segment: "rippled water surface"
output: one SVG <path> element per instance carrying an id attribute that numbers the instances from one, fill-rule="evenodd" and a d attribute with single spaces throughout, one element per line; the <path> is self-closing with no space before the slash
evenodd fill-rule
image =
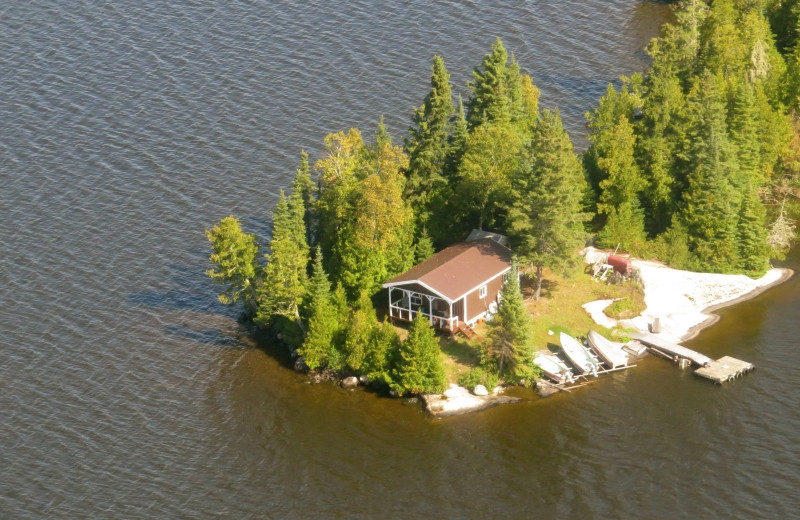
<path id="1" fill-rule="evenodd" d="M 324 134 L 357 126 L 370 135 L 381 114 L 398 142 L 426 92 L 432 55 L 444 55 L 456 91 L 463 93 L 471 72 L 499 35 L 542 90 L 542 105 L 559 107 L 577 144 L 585 143 L 584 111 L 591 109 L 609 81 L 647 66 L 642 48 L 670 13 L 665 5 L 641 1 L 307 1 L 7 1 L 0 9 L 0 518 L 204 518 L 208 517 L 325 518 L 525 518 L 791 518 L 800 509 L 798 284 L 795 280 L 723 313 L 721 322 L 692 342 L 711 356 L 732 355 L 757 363 L 756 373 L 720 389 L 655 359 L 577 392 L 466 416 L 434 422 L 407 402 L 325 386 L 313 387 L 243 335 L 231 310 L 218 304 L 206 276 L 208 249 L 203 230 L 232 212 L 263 239 L 279 190 L 290 183 L 301 148 L 318 157 Z"/>

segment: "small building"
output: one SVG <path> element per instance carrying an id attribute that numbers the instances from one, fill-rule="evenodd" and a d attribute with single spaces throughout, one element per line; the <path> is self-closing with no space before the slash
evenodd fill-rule
<path id="1" fill-rule="evenodd" d="M 419 312 L 429 318 L 432 326 L 454 332 L 463 324 L 472 326 L 479 320 L 496 311 L 501 289 L 511 268 L 511 250 L 494 239 L 489 237 L 455 244 L 446 248 L 402 274 L 382 284 L 388 289 L 389 307 L 389 319 L 412 321 Z"/>

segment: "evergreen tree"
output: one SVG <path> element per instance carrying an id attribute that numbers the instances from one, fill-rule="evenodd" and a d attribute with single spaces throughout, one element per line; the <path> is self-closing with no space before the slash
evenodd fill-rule
<path id="1" fill-rule="evenodd" d="M 315 165 L 315 169 L 319 171 L 319 194 L 316 204 L 316 213 L 318 217 L 318 242 L 321 247 L 325 263 L 325 270 L 335 280 L 339 280 L 341 269 L 341 260 L 334 248 L 342 229 L 352 218 L 354 201 L 358 194 L 360 185 L 357 172 L 364 153 L 364 143 L 360 132 L 356 129 L 350 129 L 347 133 L 339 132 L 325 136 L 325 154 Z"/>
<path id="2" fill-rule="evenodd" d="M 765 226 L 765 211 L 752 182 L 745 191 L 741 206 L 737 228 L 737 243 L 739 248 L 738 255 L 740 259 L 740 269 L 750 276 L 761 277 L 768 267 L 767 254 L 767 230 Z"/>
<path id="3" fill-rule="evenodd" d="M 573 150 L 573 146 L 564 128 L 558 111 L 545 110 L 529 147 L 527 163 L 515 177 L 513 202 L 509 214 L 509 226 L 516 250 L 522 261 L 536 268 L 536 281 L 535 298 L 540 296 L 544 267 L 559 269 L 575 263 L 577 256 L 574 252 L 583 245 L 585 234 L 583 228 L 585 216 L 581 211 L 583 194 L 586 186 L 581 165 Z"/>
<path id="4" fill-rule="evenodd" d="M 626 116 L 621 115 L 617 123 L 600 139 L 596 133 L 592 138 L 598 138 L 595 142 L 595 153 L 597 157 L 597 167 L 604 173 L 604 178 L 599 184 L 600 192 L 597 207 L 597 212 L 606 216 L 606 225 L 598 236 L 600 243 L 607 247 L 613 247 L 618 244 L 630 251 L 639 251 L 645 242 L 644 215 L 639 202 L 640 193 L 645 189 L 646 182 L 639 169 L 634 157 L 635 137 L 632 126 Z"/>
<path id="5" fill-rule="evenodd" d="M 418 221 L 423 227 L 429 218 L 431 210 L 431 201 L 446 182 L 443 171 L 446 158 L 450 151 L 450 122 L 454 114 L 449 77 L 442 57 L 434 56 L 431 80 L 431 89 L 421 106 L 415 110 L 412 120 L 413 125 L 409 131 L 409 136 L 405 143 L 409 159 L 405 192 L 407 198 L 416 211 Z"/>
<path id="6" fill-rule="evenodd" d="M 727 272 L 736 268 L 738 261 L 735 243 L 737 216 L 739 202 L 730 180 L 734 175 L 732 161 L 733 153 L 728 145 L 724 127 L 713 113 L 714 109 L 710 108 L 704 116 L 712 120 L 699 123 L 702 130 L 695 136 L 698 145 L 695 154 L 697 165 L 690 175 L 688 189 L 684 195 L 684 207 L 681 212 L 681 217 L 686 226 L 690 241 L 690 248 L 697 260 L 696 269 L 718 272 Z"/>
<path id="7" fill-rule="evenodd" d="M 531 343 L 532 335 L 532 320 L 525 307 L 518 279 L 518 269 L 515 263 L 508 275 L 508 280 L 502 290 L 502 297 L 496 315 L 488 323 L 486 355 L 497 363 L 499 376 L 506 374 L 514 374 L 517 368 L 524 367 L 526 363 L 532 359 L 533 352 Z"/>
<path id="8" fill-rule="evenodd" d="M 430 257 L 435 253 L 434 247 L 431 238 L 427 232 L 427 229 L 423 227 L 415 245 L 414 252 L 415 255 L 414 262 L 416 264 L 420 263 Z"/>
<path id="9" fill-rule="evenodd" d="M 421 394 L 426 393 L 436 393 L 444 390 L 446 381 L 444 366 L 440 357 L 440 349 L 434 330 L 430 324 L 428 318 L 418 312 L 410 327 L 408 337 L 401 343 L 393 379 L 393 388 L 401 393 Z"/>
<path id="10" fill-rule="evenodd" d="M 390 388 L 395 382 L 393 376 L 393 371 L 395 367 L 397 354 L 400 348 L 401 342 L 393 326 L 388 321 L 383 323 L 373 331 L 373 337 L 371 346 L 366 353 L 363 365 L 363 371 L 370 381 L 380 383 Z"/>
<path id="11" fill-rule="evenodd" d="M 217 283 L 225 285 L 224 292 L 218 295 L 219 301 L 224 304 L 233 304 L 242 299 L 246 314 L 251 317 L 256 313 L 257 305 L 256 291 L 259 272 L 259 267 L 256 259 L 258 247 L 254 236 L 243 232 L 239 221 L 233 215 L 224 218 L 216 225 L 205 233 L 212 246 L 212 252 L 210 259 L 214 267 L 206 271 L 207 275 Z"/>
<path id="12" fill-rule="evenodd" d="M 292 193 L 299 193 L 302 199 L 304 211 L 304 222 L 306 230 L 306 240 L 309 245 L 316 245 L 316 224 L 314 214 L 314 208 L 316 193 L 316 188 L 311 178 L 307 152 L 301 149 L 300 158 L 300 162 L 294 179 L 292 185 Z"/>
<path id="13" fill-rule="evenodd" d="M 638 125 L 636 153 L 642 174 L 646 181 L 643 197 L 646 213 L 645 217 L 648 229 L 653 235 L 666 231 L 672 221 L 672 216 L 677 209 L 681 194 L 686 185 L 686 155 L 683 151 L 690 148 L 686 130 L 685 98 L 678 77 L 651 69 L 645 83 L 642 109 L 643 117 Z"/>
<path id="14" fill-rule="evenodd" d="M 292 194 L 288 202 L 282 190 L 279 201 L 273 215 L 273 230 L 269 253 L 265 255 L 267 262 L 264 272 L 264 279 L 258 291 L 259 308 L 255 320 L 260 325 L 268 325 L 275 316 L 282 316 L 295 323 L 304 334 L 305 329 L 299 310 L 307 292 L 307 267 L 309 259 L 309 247 L 306 241 L 306 232 L 303 219 L 305 212 L 300 191 Z"/>
<path id="15" fill-rule="evenodd" d="M 406 157 L 400 148 L 393 145 L 380 124 L 375 145 L 370 147 L 357 171 L 361 181 L 352 194 L 349 214 L 343 215 L 334 251 L 339 261 L 339 278 L 352 299 L 364 291 L 371 295 L 375 293 L 386 279 L 410 268 L 413 263 L 413 245 L 414 229 L 413 212 L 403 197 L 403 178 L 401 171 L 406 165 Z"/>
<path id="16" fill-rule="evenodd" d="M 354 372 L 361 373 L 367 368 L 366 361 L 370 351 L 373 348 L 378 328 L 378 324 L 375 311 L 369 296 L 362 292 L 358 299 L 356 306 L 352 309 L 347 317 L 343 350 L 345 365 Z"/>
<path id="17" fill-rule="evenodd" d="M 321 250 L 317 247 L 309 288 L 310 300 L 307 306 L 308 310 L 308 332 L 305 340 L 298 352 L 304 359 L 308 367 L 312 370 L 328 367 L 335 369 L 341 368 L 341 358 L 336 343 L 337 335 L 340 329 L 340 323 L 332 299 L 330 283 L 323 267 Z"/>
<path id="18" fill-rule="evenodd" d="M 470 128 L 474 128 L 488 122 L 499 123 L 509 123 L 511 119 L 511 102 L 512 96 L 509 92 L 508 54 L 501 40 L 497 38 L 490 53 L 485 56 L 482 62 L 483 70 L 476 68 L 473 72 L 473 80 L 468 84 L 473 94 L 468 106 L 467 118 Z"/>
<path id="19" fill-rule="evenodd" d="M 498 221 L 499 210 L 504 207 L 509 195 L 510 178 L 518 168 L 523 151 L 523 142 L 509 124 L 485 124 L 474 129 L 468 139 L 465 152 L 461 160 L 459 171 L 460 180 L 456 189 L 459 205 L 462 209 L 474 213 L 465 219 L 470 226 L 483 230 L 485 225 L 492 226 Z"/>

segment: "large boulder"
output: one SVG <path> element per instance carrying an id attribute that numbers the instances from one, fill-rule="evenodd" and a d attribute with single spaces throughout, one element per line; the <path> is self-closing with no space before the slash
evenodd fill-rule
<path id="1" fill-rule="evenodd" d="M 309 368 L 302 356 L 298 356 L 295 361 L 294 366 L 294 370 L 298 372 L 305 372 L 309 371 Z"/>
<path id="2" fill-rule="evenodd" d="M 359 382 L 358 378 L 354 376 L 344 378 L 341 382 L 341 387 L 347 389 L 354 388 L 358 386 Z"/>
<path id="3" fill-rule="evenodd" d="M 477 384 L 473 389 L 472 393 L 476 396 L 485 396 L 489 395 L 489 393 L 487 389 L 484 385 L 480 384 Z"/>

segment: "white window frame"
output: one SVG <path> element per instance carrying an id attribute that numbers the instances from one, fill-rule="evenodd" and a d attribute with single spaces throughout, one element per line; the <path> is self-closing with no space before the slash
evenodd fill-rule
<path id="1" fill-rule="evenodd" d="M 416 309 L 422 306 L 423 304 L 422 296 L 418 294 L 414 293 L 413 292 L 410 296 L 410 304 L 412 308 L 412 309 Z"/>
<path id="2" fill-rule="evenodd" d="M 486 297 L 487 295 L 487 285 L 485 284 L 481 286 L 480 286 L 478 290 L 478 295 L 481 299 Z"/>

